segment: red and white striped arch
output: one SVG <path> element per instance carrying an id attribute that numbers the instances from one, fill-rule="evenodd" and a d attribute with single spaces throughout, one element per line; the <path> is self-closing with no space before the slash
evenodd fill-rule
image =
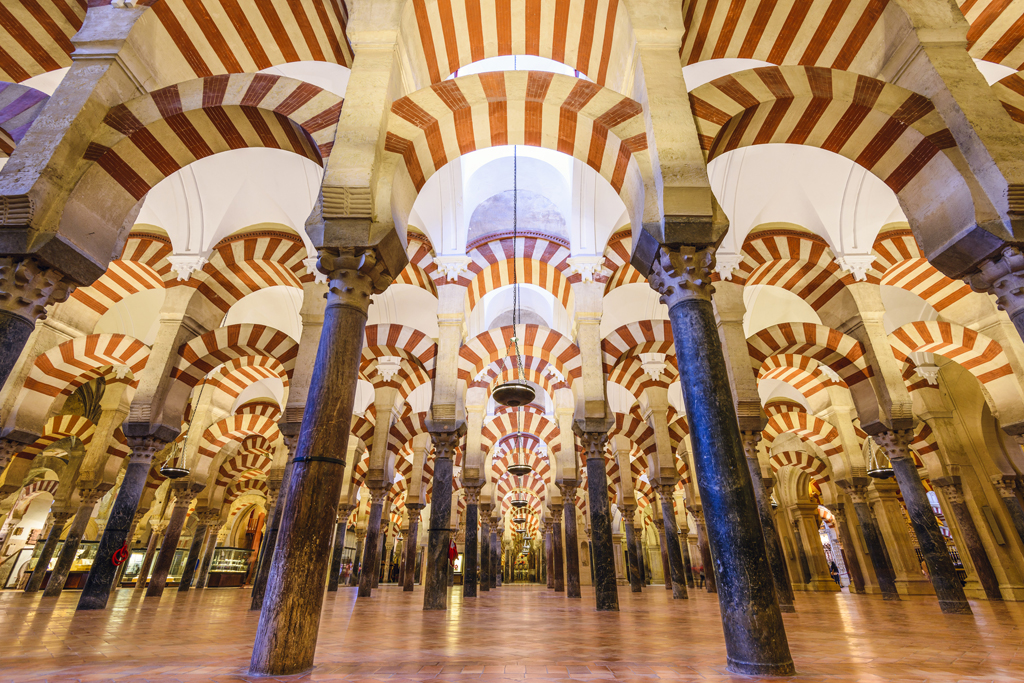
<path id="1" fill-rule="evenodd" d="M 637 190 L 644 191 L 638 163 L 649 169 L 646 130 L 641 104 L 591 82 L 548 72 L 514 71 L 466 76 L 424 88 L 392 103 L 385 149 L 403 157 L 404 165 L 417 192 L 433 174 L 450 161 L 472 151 L 503 145 L 526 145 L 549 148 L 575 157 L 602 175 L 631 207 Z"/>
<path id="2" fill-rule="evenodd" d="M 188 279 L 174 284 L 194 288 L 220 310 L 226 312 L 236 303 L 246 296 L 267 287 L 286 286 L 301 289 L 303 285 L 313 281 L 314 277 L 306 268 L 303 261 L 307 256 L 307 251 L 300 237 L 296 234 L 278 231 L 259 231 L 228 237 L 217 244 L 208 262 Z"/>
<path id="3" fill-rule="evenodd" d="M 13 511 L 23 514 L 35 498 L 41 494 L 48 494 L 52 497 L 55 497 L 59 484 L 59 480 L 55 479 L 37 479 L 22 488 L 16 501 Z"/>
<path id="4" fill-rule="evenodd" d="M 818 236 L 789 230 L 774 230 L 756 233 L 748 237 L 742 249 L 743 259 L 732 279 L 746 285 L 763 285 L 781 287 L 795 294 L 817 310 L 827 303 L 845 286 L 856 282 L 850 273 L 844 274 L 827 242 Z M 878 285 L 878 274 L 869 270 L 866 281 Z"/>
<path id="5" fill-rule="evenodd" d="M 524 462 L 533 468 L 533 472 L 522 479 L 529 479 L 533 477 L 540 478 L 545 484 L 553 482 L 552 473 L 550 463 L 534 449 L 514 449 L 502 452 L 499 457 L 493 458 L 489 479 L 496 482 L 501 481 L 503 477 L 517 479 L 508 472 L 508 467 L 515 462 Z"/>
<path id="6" fill-rule="evenodd" d="M 963 282 L 952 280 L 941 273 L 928 262 L 910 229 L 898 229 L 879 234 L 874 246 L 874 252 L 878 255 L 873 268 L 881 272 L 879 284 L 894 286 L 912 292 L 927 302 L 940 312 L 972 293 L 970 287 Z"/>
<path id="7" fill-rule="evenodd" d="M 223 419 L 207 428 L 204 432 L 199 444 L 198 453 L 198 464 L 197 471 L 202 472 L 208 469 L 210 464 L 224 446 L 233 441 L 241 441 L 250 435 L 260 435 L 272 443 L 282 437 L 275 421 L 262 415 L 254 414 L 236 414 Z M 187 433 L 178 438 L 183 441 Z"/>
<path id="8" fill-rule="evenodd" d="M 102 180 L 104 175 L 124 191 L 116 201 L 122 206 L 131 207 L 164 178 L 193 162 L 220 152 L 243 148 L 259 147 L 289 150 L 320 164 L 330 153 L 342 104 L 341 98 L 316 86 L 289 78 L 267 74 L 235 74 L 197 79 L 164 88 L 112 108 L 85 153 L 85 160 L 95 162 L 79 183 L 82 192 L 109 185 Z M 105 199 L 111 201 L 108 190 Z"/>
<path id="9" fill-rule="evenodd" d="M 256 471 L 265 477 L 273 460 L 267 451 L 259 450 L 246 450 L 225 461 L 219 468 L 215 486 L 227 486 L 242 474 L 251 471 Z"/>
<path id="10" fill-rule="evenodd" d="M 103 275 L 90 286 L 76 289 L 71 297 L 101 315 L 118 302 L 135 293 L 172 286 L 176 276 L 166 258 L 172 251 L 170 240 L 162 236 L 139 233 L 131 233 L 119 259 L 111 261 Z"/>
<path id="11" fill-rule="evenodd" d="M 648 388 L 667 388 L 679 379 L 673 345 L 671 349 L 665 351 L 665 368 L 658 379 L 654 379 L 643 367 L 642 360 L 638 354 L 630 353 L 620 358 L 617 364 L 608 372 L 607 381 L 620 385 L 638 400 Z"/>
<path id="12" fill-rule="evenodd" d="M 977 59 L 1005 65 L 1015 70 L 1024 69 L 1024 46 L 1020 45 L 1024 35 L 1021 31 L 1022 17 L 1024 13 L 1024 4 L 1019 0 L 957 0 L 960 8 L 970 25 L 967 35 L 967 47 L 970 55 Z"/>
<path id="13" fill-rule="evenodd" d="M 639 458 L 641 454 L 654 455 L 656 451 L 655 434 L 653 429 L 644 421 L 633 415 L 619 413 L 615 414 L 615 424 L 609 431 L 609 449 L 612 436 L 622 436 L 632 442 L 631 459 Z"/>
<path id="14" fill-rule="evenodd" d="M 820 485 L 830 481 L 830 466 L 804 451 L 783 451 L 772 454 L 769 461 L 773 472 L 778 472 L 781 468 L 789 466 L 805 471 Z"/>
<path id="15" fill-rule="evenodd" d="M 467 265 L 468 274 L 459 276 L 458 283 L 467 287 L 466 294 L 469 311 L 488 293 L 513 284 L 513 273 L 520 284 L 528 284 L 537 286 L 553 295 L 567 311 L 572 310 L 574 300 L 571 285 L 582 281 L 582 276 L 573 273 L 566 260 L 572 255 L 567 244 L 563 244 L 553 238 L 548 239 L 535 236 L 520 238 L 514 242 L 510 235 L 491 238 L 470 248 L 466 254 L 473 260 Z M 443 284 L 443 275 L 437 274 L 435 284 Z"/>
<path id="16" fill-rule="evenodd" d="M 235 358 L 217 367 L 208 379 L 204 380 L 207 385 L 216 390 L 222 391 L 232 398 L 236 398 L 249 386 L 264 379 L 280 379 L 285 389 L 289 387 L 289 372 L 281 362 L 274 358 L 266 356 L 247 355 Z"/>
<path id="17" fill-rule="evenodd" d="M 579 348 L 568 338 L 551 329 L 531 324 L 519 326 L 522 333 L 519 342 L 520 353 L 549 361 L 566 380 L 570 386 L 582 373 Z M 489 330 L 466 341 L 459 351 L 459 379 L 470 383 L 493 362 L 508 357 L 509 342 L 514 333 L 512 325 Z"/>
<path id="18" fill-rule="evenodd" d="M 71 65 L 70 53 L 75 49 L 70 39 L 81 29 L 87 7 L 87 0 L 35 0 L 30 2 L 5 2 L 0 5 L 0 44 L 3 48 L 0 52 L 0 80 L 17 82 Z"/>
<path id="19" fill-rule="evenodd" d="M 620 87 L 634 42 L 627 10 L 618 0 L 510 0 L 494 3 L 477 0 L 413 0 L 406 4 L 402 22 L 402 40 L 411 53 L 410 61 L 420 83 L 438 83 L 461 67 L 488 57 L 511 55 L 536 55 L 563 63 L 586 75 L 598 84 Z"/>
<path id="20" fill-rule="evenodd" d="M 45 425 L 35 442 L 21 450 L 14 458 L 29 461 L 61 440 L 69 438 L 78 439 L 86 448 L 89 444 L 95 431 L 95 425 L 85 417 L 77 415 L 55 415 L 47 420 Z"/>
<path id="21" fill-rule="evenodd" d="M 904 325 L 891 333 L 888 338 L 897 362 L 907 362 L 910 352 L 929 353 L 941 356 L 960 365 L 978 379 L 993 411 L 1004 425 L 1015 424 L 1024 420 L 1024 394 L 1002 347 L 995 341 L 979 333 L 956 324 L 942 321 L 918 321 Z"/>
<path id="22" fill-rule="evenodd" d="M 536 384 L 551 397 L 555 396 L 555 391 L 568 388 L 568 383 L 557 381 L 557 377 L 552 375 L 550 371 L 554 369 L 552 365 L 545 360 L 532 356 L 522 356 L 522 378 Z M 493 387 L 501 383 L 519 378 L 520 374 L 513 358 L 503 358 L 492 363 L 478 376 L 479 380 L 471 382 L 468 386 L 488 389 L 488 396 Z"/>
<path id="23" fill-rule="evenodd" d="M 830 457 L 842 454 L 843 450 L 839 437 L 839 432 L 834 426 L 817 417 L 801 411 L 793 410 L 772 415 L 762 433 L 766 445 L 770 448 L 778 436 L 785 433 L 793 433 L 802 439 L 815 444 L 821 449 L 826 457 Z"/>
<path id="24" fill-rule="evenodd" d="M 44 108 L 49 98 L 45 93 L 27 86 L 4 81 L 0 81 L 0 158 L 9 156 Z M 0 6 L 0 15 L 4 12 Z"/>
<path id="25" fill-rule="evenodd" d="M 265 499 L 269 499 L 269 489 L 264 479 L 245 479 L 236 482 L 228 487 L 225 497 L 225 505 L 230 505 L 241 496 L 250 493 L 262 495 Z"/>
<path id="26" fill-rule="evenodd" d="M 500 442 L 503 438 L 520 432 L 532 435 L 547 445 L 549 453 L 558 453 L 560 449 L 559 437 L 560 431 L 556 423 L 541 415 L 531 412 L 524 411 L 517 419 L 516 415 L 508 412 L 496 415 L 493 419 L 484 424 L 482 430 L 482 437 L 484 445 L 488 448 Z"/>
<path id="27" fill-rule="evenodd" d="M 691 91 L 690 100 L 707 161 L 734 149 L 755 144 L 782 143 L 807 145 L 837 153 L 857 163 L 884 181 L 898 195 L 920 175 L 924 184 L 914 183 L 912 192 L 934 189 L 929 183 L 958 173 L 951 159 L 962 160 L 953 137 L 930 100 L 909 90 L 864 76 L 817 67 L 786 66 L 757 68 L 718 78 Z"/>
<path id="28" fill-rule="evenodd" d="M 411 327 L 395 324 L 376 324 L 367 326 L 365 332 L 360 370 L 368 381 L 376 387 L 385 385 L 394 386 L 401 389 L 403 398 L 424 383 L 429 382 L 432 377 L 436 358 L 437 346 L 431 338 L 421 331 Z M 383 356 L 391 356 L 403 358 L 403 370 L 386 383 L 375 370 L 377 361 Z"/>
<path id="29" fill-rule="evenodd" d="M 888 26 L 905 20 L 898 4 L 883 0 L 855 0 L 837 3 L 830 0 L 789 0 L 782 2 L 767 0 L 742 4 L 719 2 L 712 0 L 684 0 L 683 7 L 685 33 L 680 55 L 684 64 L 719 58 L 755 59 L 776 64 L 795 64 L 874 73 L 878 68 L 879 55 L 888 52 Z"/>
<path id="30" fill-rule="evenodd" d="M 293 371 L 299 345 L 285 333 L 261 324 L 244 323 L 218 328 L 193 339 L 178 349 L 178 357 L 170 376 L 191 387 L 196 386 L 204 376 L 219 365 L 247 356 L 264 356 L 273 358 L 280 362 L 289 377 Z"/>
<path id="31" fill-rule="evenodd" d="M 152 6 L 137 22 L 133 35 L 153 46 L 172 73 L 190 73 L 198 77 L 258 71 L 289 62 L 308 61 L 328 62 L 351 67 L 354 54 L 346 34 L 348 13 L 344 0 L 262 0 L 257 3 L 222 2 L 211 0 L 143 0 L 137 4 Z"/>
<path id="32" fill-rule="evenodd" d="M 650 352 L 670 353 L 674 351 L 674 339 L 669 320 L 641 320 L 618 328 L 606 336 L 602 341 L 603 361 L 606 372 L 610 371 L 626 353 L 636 354 Z"/>
<path id="33" fill-rule="evenodd" d="M 760 374 L 761 367 L 769 357 L 783 354 L 804 355 L 828 366 L 837 373 L 846 384 L 851 387 L 871 376 L 872 371 L 865 358 L 863 348 L 856 340 L 833 329 L 811 323 L 785 323 L 760 330 L 748 339 L 748 349 L 755 374 Z"/>
<path id="34" fill-rule="evenodd" d="M 807 398 L 811 397 L 824 390 L 829 386 L 837 386 L 846 387 L 845 381 L 834 382 L 827 376 L 821 373 L 819 369 L 820 363 L 816 360 L 805 355 L 789 354 L 780 354 L 767 357 L 758 369 L 758 380 L 765 379 L 774 379 L 787 383 Z"/>
<path id="35" fill-rule="evenodd" d="M 260 415 L 275 421 L 279 420 L 283 414 L 283 410 L 276 402 L 264 400 L 246 402 L 237 408 L 236 413 L 247 415 Z"/>
<path id="36" fill-rule="evenodd" d="M 437 298 L 437 288 L 434 281 L 436 274 L 437 268 L 433 261 L 433 250 L 427 238 L 419 234 L 410 232 L 407 236 L 407 246 L 406 253 L 410 261 L 394 281 L 395 284 L 406 284 L 423 289 Z"/>
<path id="37" fill-rule="evenodd" d="M 630 264 L 632 242 L 631 237 L 631 232 L 628 228 L 614 234 L 610 239 L 604 253 L 605 259 L 605 266 L 612 274 L 606 278 L 605 295 L 617 288 L 626 285 L 632 284 L 647 283 L 646 278 Z"/>

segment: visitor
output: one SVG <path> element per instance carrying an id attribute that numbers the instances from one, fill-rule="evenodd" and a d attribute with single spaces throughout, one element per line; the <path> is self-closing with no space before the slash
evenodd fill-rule
<path id="1" fill-rule="evenodd" d="M 830 574 L 833 580 L 841 587 L 840 574 L 836 562 L 833 560 L 830 565 Z"/>

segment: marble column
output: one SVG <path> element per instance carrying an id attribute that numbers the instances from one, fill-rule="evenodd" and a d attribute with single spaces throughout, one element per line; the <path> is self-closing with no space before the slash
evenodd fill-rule
<path id="1" fill-rule="evenodd" d="M 853 590 L 858 594 L 866 593 L 864 578 L 846 516 L 845 504 L 838 503 L 828 506 L 835 519 L 843 549 L 843 554 L 850 577 Z"/>
<path id="2" fill-rule="evenodd" d="M 55 507 L 50 514 L 51 520 L 51 526 L 36 565 L 29 579 L 24 592 L 31 593 L 39 591 L 47 573 L 48 567 L 65 525 L 75 514 L 77 507 Z"/>
<path id="3" fill-rule="evenodd" d="M 465 425 L 461 424 L 459 428 L 446 431 L 430 431 L 435 453 L 431 506 L 428 535 L 427 558 L 427 570 L 424 588 L 424 610 L 447 610 L 449 563 L 449 547 L 451 539 L 451 520 L 453 461 L 455 450 L 465 431 Z"/>
<path id="4" fill-rule="evenodd" d="M 962 540 L 966 546 L 977 576 L 985 592 L 987 598 L 991 600 L 1003 600 L 998 579 L 983 545 L 972 517 L 963 496 L 962 486 L 958 476 L 932 480 L 933 486 L 940 489 L 953 514 Z"/>
<path id="5" fill-rule="evenodd" d="M 682 551 L 680 546 L 678 529 L 674 506 L 675 482 L 659 486 L 661 502 L 662 527 L 664 539 L 662 543 L 664 562 L 667 566 L 665 577 L 666 588 L 671 588 L 674 599 L 688 599 L 686 573 Z"/>
<path id="6" fill-rule="evenodd" d="M 708 541 L 707 531 L 703 511 L 695 513 L 697 527 L 698 545 L 701 555 L 701 559 L 705 580 L 706 593 L 717 593 L 716 575 L 710 547 Z"/>
<path id="7" fill-rule="evenodd" d="M 867 487 L 847 483 L 844 487 L 854 507 L 872 566 L 884 600 L 900 601 L 900 597 L 895 584 L 895 574 L 884 547 L 882 537 L 867 502 Z"/>
<path id="8" fill-rule="evenodd" d="M 62 548 L 43 594 L 44 597 L 60 597 L 77 554 L 79 547 L 96 504 L 108 489 L 86 489 L 78 491 L 81 502 L 70 527 L 65 537 Z"/>
<path id="9" fill-rule="evenodd" d="M 1008 512 L 1018 536 L 1022 543 L 1024 543 L 1024 509 L 1015 491 L 1016 485 L 1015 480 L 998 475 L 992 478 L 991 480 Z M 1024 322 L 1024 315 L 1020 319 Z"/>
<path id="10" fill-rule="evenodd" d="M 424 506 L 423 504 L 407 503 L 407 507 L 409 514 L 409 526 L 404 557 L 406 567 L 405 571 L 403 589 L 404 592 L 410 592 L 414 590 L 414 586 L 416 575 L 416 563 L 418 532 L 421 511 Z"/>
<path id="11" fill-rule="evenodd" d="M 199 567 L 202 551 L 206 544 L 211 524 L 219 518 L 219 511 L 212 508 L 207 508 L 196 511 L 197 525 L 194 531 L 178 590 L 180 592 L 188 592 L 191 588 Z"/>
<path id="12" fill-rule="evenodd" d="M 802 524 L 798 511 L 796 517 L 792 522 L 798 558 L 798 566 L 800 566 L 802 583 L 806 586 L 810 585 L 812 581 L 812 574 L 806 551 L 805 542 L 801 528 Z"/>
<path id="13" fill-rule="evenodd" d="M 330 592 L 336 592 L 339 586 L 343 552 L 349 516 L 354 508 L 352 504 L 340 504 L 338 510 L 337 521 L 327 589 Z"/>
<path id="14" fill-rule="evenodd" d="M 503 583 L 501 546 L 498 536 L 498 529 L 501 522 L 499 517 L 499 524 L 491 526 L 491 547 L 492 553 L 491 560 L 492 570 L 490 580 L 492 589 L 500 587 Z"/>
<path id="15" fill-rule="evenodd" d="M 793 591 L 780 540 L 771 507 L 770 489 L 762 474 L 757 452 L 757 445 L 761 439 L 761 432 L 743 431 L 741 435 L 748 468 L 754 488 L 755 498 L 769 564 L 772 570 L 773 582 L 779 604 L 780 611 L 790 613 L 795 612 Z"/>
<path id="16" fill-rule="evenodd" d="M 555 592 L 565 592 L 564 555 L 562 528 L 561 520 L 563 511 L 561 507 L 548 508 L 552 518 L 552 545 L 554 580 L 554 587 Z"/>
<path id="17" fill-rule="evenodd" d="M 580 440 L 587 468 L 591 537 L 596 605 L 598 611 L 618 611 L 618 599 L 613 550 L 611 521 L 608 497 L 608 487 L 604 453 L 607 440 L 607 431 L 584 431 L 578 422 L 573 428 Z"/>
<path id="18" fill-rule="evenodd" d="M 31 255 L 2 255 L 0 259 L 0 388 L 5 384 L 35 328 L 35 322 L 46 318 L 46 306 L 67 301 L 75 285 L 61 272 L 51 267 L 41 259 Z M 25 198 L 24 208 L 30 216 L 29 200 Z M 12 206 L 11 212 L 19 211 Z"/>
<path id="19" fill-rule="evenodd" d="M 81 610 L 104 609 L 120 568 L 113 564 L 113 555 L 130 541 L 130 531 L 134 527 L 136 511 L 156 452 L 165 447 L 168 441 L 148 436 L 144 437 L 128 437 L 128 443 L 132 450 L 118 493 L 110 513 L 92 565 L 76 609 Z"/>
<path id="20" fill-rule="evenodd" d="M 490 520 L 491 506 L 490 502 L 481 502 L 479 505 L 480 523 L 481 527 L 480 532 L 481 545 L 480 558 L 480 567 L 479 590 L 489 592 L 491 579 L 492 567 L 492 557 L 489 551 L 490 537 Z"/>
<path id="21" fill-rule="evenodd" d="M 146 551 L 140 569 L 136 584 L 133 590 L 133 596 L 141 596 L 145 594 L 147 583 L 152 565 L 157 553 L 158 547 L 157 545 L 167 526 L 167 522 L 163 521 L 151 521 L 151 532 Z"/>
<path id="22" fill-rule="evenodd" d="M 372 574 L 372 588 L 378 588 L 381 579 L 382 569 L 386 577 L 391 559 L 390 553 L 388 549 L 389 533 L 391 528 L 390 519 L 392 501 L 389 495 L 384 497 L 383 507 L 381 513 L 381 522 L 380 526 L 381 530 L 378 536 L 376 557 L 374 567 L 376 568 Z"/>
<path id="23" fill-rule="evenodd" d="M 145 597 L 161 597 L 163 593 L 180 537 L 188 512 L 190 504 L 199 492 L 196 485 L 184 481 L 171 483 L 170 487 L 175 497 L 175 501 L 169 523 L 164 533 L 161 549 L 156 558 L 152 576 Z"/>
<path id="24" fill-rule="evenodd" d="M 133 517 L 126 539 L 126 545 L 130 551 L 131 545 L 139 539 L 138 529 L 138 525 L 148 512 L 148 509 L 137 509 Z M 110 588 L 111 592 L 120 586 L 125 572 L 128 565 L 127 558 L 117 568 Z"/>
<path id="25" fill-rule="evenodd" d="M 646 552 L 643 542 L 643 534 L 641 526 L 634 526 L 635 543 L 636 547 L 638 568 L 640 576 L 641 583 L 646 586 L 651 584 L 651 573 L 648 564 Z"/>
<path id="26" fill-rule="evenodd" d="M 683 564 L 686 577 L 686 583 L 688 588 L 696 588 L 693 576 L 692 559 L 691 561 L 689 542 L 689 530 L 687 526 L 680 529 L 679 543 L 683 558 Z"/>
<path id="27" fill-rule="evenodd" d="M 464 494 L 466 509 L 466 521 L 464 547 L 463 576 L 463 598 L 477 597 L 478 576 L 479 510 L 479 499 L 482 483 L 480 484 L 465 484 Z"/>
<path id="28" fill-rule="evenodd" d="M 355 533 L 356 537 L 356 546 L 354 555 L 353 568 L 348 584 L 351 588 L 359 585 L 362 569 L 362 557 L 364 553 L 365 535 L 365 530 L 356 527 Z"/>
<path id="29" fill-rule="evenodd" d="M 914 437 L 913 430 L 894 430 L 875 435 L 874 439 L 886 452 L 892 465 L 908 513 L 942 611 L 951 614 L 970 614 L 972 611 L 954 567 L 909 447 Z"/>
<path id="30" fill-rule="evenodd" d="M 564 538 L 565 552 L 565 581 L 567 598 L 581 598 L 580 579 L 579 544 L 577 532 L 576 507 L 576 494 L 578 483 L 573 480 L 564 480 L 558 485 L 563 501 Z"/>
<path id="31" fill-rule="evenodd" d="M 546 585 L 547 589 L 554 590 L 554 565 L 553 542 L 553 525 L 551 521 L 543 521 Z"/>
<path id="32" fill-rule="evenodd" d="M 382 291 L 392 282 L 383 262 L 374 250 L 321 249 L 317 268 L 329 278 L 324 320 L 291 472 L 287 474 L 285 500 L 249 669 L 250 675 L 279 676 L 304 672 L 312 668 L 321 616 L 334 526 L 323 521 L 335 519 L 340 499 L 365 328 L 371 295 Z"/>
<path id="33" fill-rule="evenodd" d="M 672 247 L 662 245 L 647 278 L 668 308 L 676 349 L 677 360 L 686 381 L 681 382 L 687 418 L 690 425 L 694 461 L 702 506 L 708 517 L 708 540 L 717 571 L 716 577 L 727 651 L 727 668 L 734 673 L 753 675 L 787 675 L 795 672 L 776 595 L 757 508 L 754 489 L 745 460 L 725 359 L 711 300 L 711 278 L 715 264 L 714 248 Z"/>
<path id="34" fill-rule="evenodd" d="M 672 591 L 672 582 L 671 569 L 669 562 L 667 547 L 667 540 L 665 531 L 663 518 L 658 518 L 654 520 L 654 525 L 658 535 L 659 543 L 659 551 L 665 590 Z"/>
<path id="35" fill-rule="evenodd" d="M 213 554 L 215 553 L 219 531 L 224 522 L 217 520 L 210 524 L 207 536 L 207 541 L 203 553 L 202 559 L 200 563 L 195 585 L 196 589 L 204 589 L 208 586 L 209 575 Z"/>
<path id="36" fill-rule="evenodd" d="M 632 593 L 642 592 L 643 582 L 640 567 L 637 545 L 637 539 L 634 530 L 634 507 L 627 505 L 619 505 L 620 514 L 623 520 L 625 537 L 627 546 L 628 577 Z"/>
<path id="37" fill-rule="evenodd" d="M 370 508 L 368 517 L 364 547 L 364 553 L 357 597 L 371 597 L 372 589 L 379 579 L 380 563 L 380 554 L 382 542 L 381 532 L 384 504 L 389 490 L 385 487 L 375 487 L 370 490 Z"/>
<path id="38" fill-rule="evenodd" d="M 298 436 L 293 434 L 284 436 L 285 447 L 288 451 L 288 460 L 278 479 L 275 470 L 271 470 L 267 481 L 268 491 L 266 506 L 269 512 L 265 531 L 261 542 L 255 577 L 252 583 L 250 610 L 260 610 L 263 604 L 272 561 L 275 550 L 287 494 L 287 483 L 290 477 Z"/>

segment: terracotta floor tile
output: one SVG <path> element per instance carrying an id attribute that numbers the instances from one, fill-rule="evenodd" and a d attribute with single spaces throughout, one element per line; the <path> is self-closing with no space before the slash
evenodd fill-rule
<path id="1" fill-rule="evenodd" d="M 384 586 L 372 598 L 356 600 L 354 588 L 327 595 L 315 668 L 309 675 L 279 679 L 291 681 L 344 681 L 348 683 L 522 683 L 578 683 L 582 681 L 748 683 L 759 679 L 734 676 L 725 669 L 725 652 L 717 599 L 703 592 L 692 592 L 690 601 L 675 601 L 657 585 L 638 595 L 620 591 L 619 613 L 596 613 L 591 592 L 585 588 L 583 600 L 571 600 L 540 587 L 508 586 L 465 602 L 455 589 L 448 613 L 422 612 L 422 595 Z M 134 598 L 129 591 L 118 591 L 105 612 L 74 613 L 78 595 L 70 590 L 56 601 L 12 591 L 0 592 L 0 683 L 130 681 L 147 682 L 275 681 L 246 675 L 258 614 L 249 611 L 249 590 L 211 589 L 183 594 L 170 593 L 158 601 Z M 895 603 L 847 594 L 798 594 L 797 613 L 784 616 L 800 683 L 969 683 L 1022 681 L 1024 669 L 1024 604 L 973 602 L 974 616 L 943 616 L 933 598 L 915 597 Z"/>

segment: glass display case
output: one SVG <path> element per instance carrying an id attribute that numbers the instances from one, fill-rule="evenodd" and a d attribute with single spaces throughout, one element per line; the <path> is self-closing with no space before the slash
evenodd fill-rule
<path id="1" fill-rule="evenodd" d="M 98 549 L 99 541 L 82 541 L 79 545 L 65 585 L 65 589 L 79 589 L 83 587 L 89 571 L 91 568 Z M 49 573 L 54 569 L 65 542 L 62 540 L 57 543 L 47 569 L 47 575 L 44 579 L 43 587 L 47 585 L 49 578 Z M 44 543 L 37 543 L 30 559 L 27 564 L 26 573 L 30 573 L 34 571 L 43 549 Z"/>
<path id="2" fill-rule="evenodd" d="M 237 587 L 243 585 L 245 578 L 249 573 L 253 550 L 244 548 L 217 547 L 214 551 L 211 561 L 207 587 Z"/>
<path id="3" fill-rule="evenodd" d="M 121 581 L 121 586 L 131 586 L 137 583 L 146 551 L 144 545 L 131 549 Z M 167 585 L 175 585 L 179 582 L 184 569 L 184 564 L 187 554 L 187 548 L 177 548 L 168 574 Z M 150 566 L 149 572 L 151 577 L 156 555 Z M 155 552 L 159 554 L 159 547 Z"/>

